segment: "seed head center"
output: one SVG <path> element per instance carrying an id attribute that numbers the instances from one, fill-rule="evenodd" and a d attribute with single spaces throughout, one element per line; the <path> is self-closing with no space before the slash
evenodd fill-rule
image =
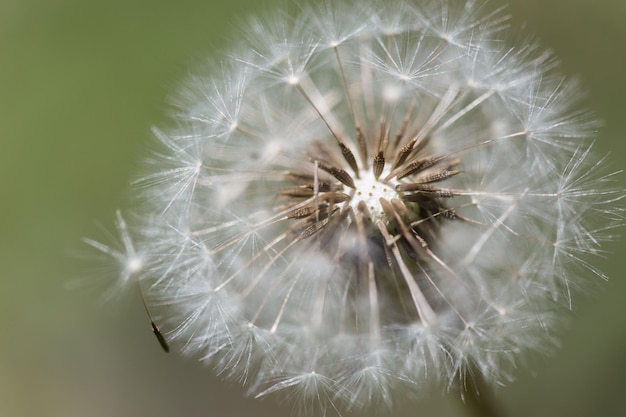
<path id="1" fill-rule="evenodd" d="M 381 198 L 389 201 L 394 198 L 399 198 L 401 197 L 395 189 L 395 184 L 376 178 L 371 170 L 362 170 L 359 174 L 359 178 L 354 179 L 355 188 L 353 197 L 347 202 L 356 213 L 358 205 L 362 200 L 365 204 L 374 223 L 380 219 L 385 219 L 385 214 L 383 208 L 380 202 Z"/>

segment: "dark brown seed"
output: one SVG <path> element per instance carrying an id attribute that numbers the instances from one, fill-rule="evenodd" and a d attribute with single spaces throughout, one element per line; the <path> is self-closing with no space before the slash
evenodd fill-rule
<path id="1" fill-rule="evenodd" d="M 342 155 L 353 171 L 354 173 L 358 175 L 359 169 L 355 158 L 353 153 L 352 152 L 345 144 L 341 143 L 339 143 L 339 145 L 341 149 Z"/>
<path id="2" fill-rule="evenodd" d="M 378 179 L 382 173 L 383 170 L 385 165 L 385 160 L 384 155 L 382 151 L 380 151 L 375 157 L 373 163 L 373 170 L 375 178 Z"/>
<path id="3" fill-rule="evenodd" d="M 170 351 L 169 346 L 165 338 L 156 324 L 151 319 L 151 324 L 152 330 L 156 337 L 159 343 L 163 350 L 167 353 Z"/>
<path id="4" fill-rule="evenodd" d="M 433 158 L 424 158 L 414 161 L 410 163 L 403 169 L 399 171 L 396 175 L 397 179 L 401 179 L 405 177 L 413 174 L 420 171 L 428 168 L 436 164 L 441 161 L 445 157 L 437 157 Z"/>
<path id="5" fill-rule="evenodd" d="M 318 162 L 319 168 L 329 173 L 338 180 L 345 185 L 351 188 L 355 188 L 355 184 L 351 176 L 344 170 L 340 168 L 335 167 L 322 162 Z"/>

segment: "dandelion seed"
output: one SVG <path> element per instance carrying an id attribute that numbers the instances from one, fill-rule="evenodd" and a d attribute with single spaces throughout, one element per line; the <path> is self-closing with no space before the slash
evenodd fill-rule
<path id="1" fill-rule="evenodd" d="M 258 397 L 282 392 L 301 403 L 348 408 L 392 405 L 397 386 L 408 385 L 417 395 L 424 384 L 437 381 L 450 387 L 472 374 L 496 385 L 512 379 L 511 369 L 530 351 L 546 351 L 553 343 L 552 330 L 559 320 L 558 308 L 571 305 L 571 292 L 593 275 L 604 276 L 590 261 L 620 221 L 622 192 L 610 187 L 611 175 L 602 174 L 604 161 L 594 161 L 591 151 L 592 118 L 579 110 L 578 87 L 559 75 L 555 59 L 532 42 L 519 47 L 504 43 L 507 16 L 470 0 L 458 4 L 446 1 L 417 6 L 370 1 L 340 5 L 302 6 L 298 15 L 252 19 L 247 23 L 245 41 L 232 46 L 229 63 L 204 75 L 193 76 L 177 105 L 178 130 L 154 132 L 164 147 L 161 155 L 150 160 L 152 172 L 137 181 L 148 204 L 133 244 L 123 221 L 117 221 L 126 249 L 123 254 L 93 241 L 89 243 L 126 265 L 121 279 L 135 270 L 135 253 L 142 253 L 140 280 L 146 290 L 146 304 L 162 308 L 169 342 L 213 365 L 217 372 L 241 381 Z M 164 335 L 152 326 L 164 349 Z"/>

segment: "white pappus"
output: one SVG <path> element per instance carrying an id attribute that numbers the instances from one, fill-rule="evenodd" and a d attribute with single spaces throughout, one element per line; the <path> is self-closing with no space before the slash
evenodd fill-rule
<path id="1" fill-rule="evenodd" d="M 506 14 L 477 1 L 384 2 L 370 1 L 300 5 L 292 16 L 280 11 L 245 21 L 242 39 L 213 64 L 191 76 L 178 97 L 175 129 L 153 131 L 163 147 L 146 165 L 149 173 L 136 182 L 140 191 L 132 233 L 120 217 L 118 221 L 128 254 L 89 240 L 120 263 L 124 283 L 133 274 L 139 281 L 149 308 L 159 312 L 161 330 L 171 345 L 203 359 L 221 374 L 243 382 L 256 397 L 284 391 L 298 403 L 347 408 L 391 405 L 398 386 L 407 385 L 414 394 L 433 379 L 451 387 L 471 373 L 497 385 L 512 379 L 511 369 L 529 352 L 544 352 L 554 345 L 552 331 L 570 304 L 572 290 L 603 274 L 590 263 L 620 221 L 619 192 L 590 150 L 596 122 L 580 108 L 580 86 L 559 74 L 557 59 L 528 38 L 510 45 Z"/>

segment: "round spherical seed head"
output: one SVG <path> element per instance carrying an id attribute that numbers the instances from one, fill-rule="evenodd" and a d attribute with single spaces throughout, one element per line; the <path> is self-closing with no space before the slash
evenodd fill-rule
<path id="1" fill-rule="evenodd" d="M 449 384 L 474 371 L 496 384 L 506 379 L 524 351 L 549 347 L 559 302 L 569 300 L 571 282 L 578 284 L 591 269 L 585 257 L 600 252 L 599 243 L 620 216 L 615 204 L 621 194 L 606 189 L 606 180 L 589 152 L 590 118 L 575 110 L 578 87 L 557 75 L 554 59 L 532 43 L 513 47 L 503 42 L 504 17 L 479 2 L 435 1 L 420 5 L 370 0 L 302 6 L 299 16 L 276 15 L 246 22 L 244 40 L 204 75 L 194 76 L 181 96 L 177 130 L 166 133 L 154 130 L 164 148 L 162 158 L 151 158 L 153 172 L 142 179 L 142 222 L 133 238 L 123 226 L 125 252 L 94 243 L 96 247 L 125 262 L 141 253 L 141 271 L 132 271 L 142 282 L 148 305 L 161 308 L 168 340 L 203 358 L 221 373 L 248 384 L 256 396 L 295 389 L 300 403 L 342 403 L 353 408 L 389 402 L 397 385 L 409 384 L 413 393 L 429 377 Z"/>

